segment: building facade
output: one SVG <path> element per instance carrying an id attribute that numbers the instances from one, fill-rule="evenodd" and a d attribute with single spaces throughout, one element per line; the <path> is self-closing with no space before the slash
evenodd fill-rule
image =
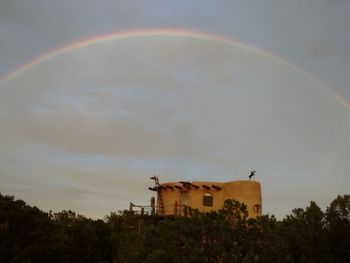
<path id="1" fill-rule="evenodd" d="M 251 180 L 240 180 L 221 183 L 217 182 L 198 181 L 190 182 L 171 182 L 159 184 L 149 190 L 157 191 L 157 213 L 164 216 L 179 215 L 187 215 L 187 208 L 197 209 L 201 212 L 208 212 L 223 209 L 225 200 L 229 199 L 233 199 L 245 204 L 249 213 L 248 218 L 255 218 L 262 215 L 262 206 L 261 187 L 259 182 Z"/>

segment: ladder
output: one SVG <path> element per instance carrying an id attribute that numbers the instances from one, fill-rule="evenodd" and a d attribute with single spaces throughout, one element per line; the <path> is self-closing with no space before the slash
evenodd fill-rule
<path id="1" fill-rule="evenodd" d="M 158 213 L 160 215 L 164 215 L 164 203 L 162 193 L 162 186 L 160 185 L 158 177 L 154 175 L 154 176 L 149 179 L 151 179 L 155 181 L 155 186 L 157 193 Z"/>

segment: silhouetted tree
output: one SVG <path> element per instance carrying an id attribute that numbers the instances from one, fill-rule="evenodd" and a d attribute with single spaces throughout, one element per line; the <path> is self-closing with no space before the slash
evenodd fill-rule
<path id="1" fill-rule="evenodd" d="M 328 236 L 328 244 L 331 251 L 334 256 L 334 258 L 340 262 L 350 262 L 350 195 L 342 195 L 344 196 L 339 196 L 334 200 L 330 204 L 326 211 L 326 217 Z"/>
<path id="2" fill-rule="evenodd" d="M 287 216 L 287 218 L 282 221 L 282 227 L 281 231 L 287 242 L 289 247 L 289 252 L 292 256 L 294 261 L 299 262 L 328 262 L 330 258 L 329 250 L 327 246 L 327 237 L 325 229 L 325 224 L 324 215 L 322 211 L 313 200 L 305 210 L 300 208 L 294 209 L 292 214 Z"/>
<path id="3" fill-rule="evenodd" d="M 291 214 L 280 222 L 273 216 L 266 215 L 253 219 L 248 219 L 246 205 L 233 200 L 227 200 L 223 209 L 215 212 L 203 213 L 190 209 L 190 217 L 163 217 L 156 215 L 138 215 L 128 211 L 112 213 L 103 220 L 92 220 L 69 210 L 56 213 L 46 213 L 35 207 L 31 207 L 21 200 L 15 200 L 13 196 L 4 196 L 0 194 L 0 262 L 141 262 L 150 263 L 165 262 L 169 263 L 206 262 L 210 263 L 259 262 L 350 262 L 350 195 L 338 196 L 330 205 L 324 214 L 314 201 L 304 209 L 294 209 Z"/>
<path id="4" fill-rule="evenodd" d="M 0 194 L 0 262 L 49 262 L 53 261 L 58 262 L 64 262 L 58 260 L 57 256 L 62 252 L 60 240 L 56 234 L 55 230 L 55 226 L 48 216 L 48 214 L 41 211 L 37 208 L 28 206 L 23 200 L 14 200 L 14 196 L 4 196 Z"/>

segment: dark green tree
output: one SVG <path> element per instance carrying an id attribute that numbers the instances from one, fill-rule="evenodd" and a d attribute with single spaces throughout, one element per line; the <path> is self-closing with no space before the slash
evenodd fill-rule
<path id="1" fill-rule="evenodd" d="M 339 262 L 350 262 L 350 195 L 345 195 L 341 196 L 339 195 L 336 199 L 332 201 L 330 205 L 326 211 L 326 219 L 328 235 L 328 241 L 329 247 L 335 259 Z"/>
<path id="2" fill-rule="evenodd" d="M 112 213 L 103 220 L 93 220 L 71 211 L 63 211 L 56 213 L 46 213 L 35 207 L 31 207 L 21 200 L 15 200 L 13 196 L 4 196 L 0 194 L 0 262 L 141 262 L 150 263 L 165 262 L 169 263 L 206 262 L 210 263 L 259 262 L 350 262 L 350 195 L 338 196 L 330 205 L 324 214 L 314 201 L 304 209 L 294 209 L 291 214 L 280 222 L 273 216 L 264 215 L 255 219 L 248 219 L 246 205 L 233 200 L 227 200 L 223 210 L 204 213 L 189 209 L 189 217 L 163 217 L 156 215 L 138 214 L 128 211 Z"/>
<path id="3" fill-rule="evenodd" d="M 51 215 L 52 219 L 56 226 L 61 240 L 64 240 L 65 252 L 66 252 L 64 256 L 66 262 L 94 262 L 107 261 L 111 260 L 111 255 L 110 230 L 108 226 L 101 220 L 94 221 L 72 211 L 67 211 L 66 210 Z"/>
<path id="4" fill-rule="evenodd" d="M 305 210 L 300 208 L 294 209 L 292 215 L 287 216 L 287 218 L 282 221 L 282 233 L 289 246 L 289 252 L 293 257 L 294 261 L 299 262 L 329 262 L 331 259 L 329 250 L 327 244 L 327 235 L 325 227 L 324 213 L 322 211 L 315 202 L 311 201 L 309 206 Z"/>
<path id="5" fill-rule="evenodd" d="M 35 207 L 31 207 L 21 200 L 15 200 L 13 196 L 4 196 L 0 194 L 0 262 L 65 262 L 59 260 L 60 257 L 58 256 L 62 254 L 62 243 L 56 234 L 55 227 L 48 214 L 43 212 Z"/>

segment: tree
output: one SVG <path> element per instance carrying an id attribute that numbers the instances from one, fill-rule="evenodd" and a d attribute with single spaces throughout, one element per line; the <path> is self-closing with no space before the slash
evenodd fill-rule
<path id="1" fill-rule="evenodd" d="M 326 220 L 328 235 L 328 240 L 330 249 L 335 259 L 341 262 L 350 262 L 350 195 L 345 195 L 341 196 L 339 195 L 336 199 L 332 201 L 330 205 L 326 210 Z"/>
<path id="2" fill-rule="evenodd" d="M 72 211 L 63 210 L 63 211 L 50 215 L 58 230 L 61 240 L 64 240 L 65 248 L 65 253 L 64 257 L 66 262 L 92 262 L 107 261 L 111 260 L 111 255 L 110 230 L 106 223 L 101 220 L 94 221 Z"/>
<path id="3" fill-rule="evenodd" d="M 275 216 L 264 215 L 255 219 L 249 219 L 247 222 L 247 228 L 246 239 L 245 244 L 249 247 L 249 251 L 244 259 L 248 262 L 250 261 L 253 262 L 292 262 L 292 258 L 288 250 L 288 243 L 286 242 L 281 234 L 281 223 L 277 221 Z"/>
<path id="4" fill-rule="evenodd" d="M 247 219 L 248 213 L 245 205 L 233 200 L 227 200 L 223 210 L 206 213 L 190 210 L 190 217 L 163 217 L 156 215 L 139 215 L 129 211 L 112 213 L 103 220 L 92 220 L 69 210 L 56 213 L 46 213 L 35 207 L 31 207 L 21 200 L 15 200 L 13 196 L 4 196 L 0 195 L 0 262 L 139 262 L 150 263 L 165 262 L 169 263 L 206 262 L 211 263 L 260 262 L 350 262 L 350 195 L 339 196 L 330 204 L 325 213 L 312 201 L 306 209 L 298 208 L 293 210 L 291 215 L 279 222 L 274 216 L 265 215 L 255 219 Z"/>
<path id="5" fill-rule="evenodd" d="M 289 246 L 289 252 L 293 257 L 294 261 L 301 262 L 328 262 L 330 259 L 330 255 L 327 243 L 327 237 L 325 227 L 324 215 L 322 211 L 315 202 L 311 201 L 309 206 L 305 210 L 300 208 L 293 210 L 293 214 L 288 216 L 282 222 L 282 232 Z"/>
<path id="6" fill-rule="evenodd" d="M 60 241 L 55 234 L 55 226 L 50 219 L 48 214 L 43 212 L 37 208 L 29 206 L 22 200 L 15 200 L 13 196 L 4 196 L 0 194 L 0 226 L 2 226 L 0 232 L 0 262 L 61 262 L 58 257 L 61 253 Z"/>

